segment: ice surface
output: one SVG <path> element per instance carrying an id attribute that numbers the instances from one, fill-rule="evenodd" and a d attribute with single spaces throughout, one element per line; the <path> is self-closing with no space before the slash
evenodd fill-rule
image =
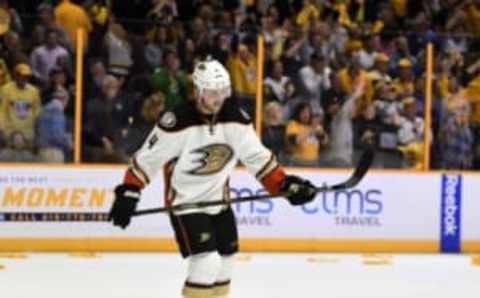
<path id="1" fill-rule="evenodd" d="M 231 298 L 305 298 L 314 297 L 327 298 L 331 297 L 400 298 L 441 298 L 446 297 L 476 298 L 480 297 L 480 266 L 473 266 L 469 255 L 413 255 L 373 256 L 346 254 L 239 254 L 237 258 L 238 262 L 234 273 Z M 92 256 L 74 256 L 64 253 L 46 254 L 30 253 L 24 258 L 8 258 L 0 254 L 0 298 L 179 298 L 181 287 L 185 277 L 186 263 L 176 254 L 120 254 L 102 253 Z"/>

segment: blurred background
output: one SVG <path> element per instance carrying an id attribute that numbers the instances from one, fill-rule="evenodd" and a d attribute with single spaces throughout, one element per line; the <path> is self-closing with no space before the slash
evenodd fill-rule
<path id="1" fill-rule="evenodd" d="M 266 146 L 273 150 L 284 165 L 307 167 L 351 167 L 364 147 L 373 145 L 379 150 L 374 167 L 419 170 L 442 169 L 478 170 L 480 165 L 480 1 L 476 0 L 382 0 L 164 0 L 138 1 L 100 0 L 80 1 L 0 0 L 0 162 L 76 163 L 126 163 L 155 124 L 159 114 L 181 102 L 192 100 L 191 72 L 195 63 L 210 56 L 225 64 L 231 74 L 234 92 L 243 106 L 255 119 L 256 128 Z"/>
<path id="2" fill-rule="evenodd" d="M 180 103 L 193 101 L 192 71 L 196 62 L 212 57 L 225 64 L 231 75 L 234 94 L 245 111 L 251 115 L 256 130 L 263 142 L 291 172 L 307 178 L 317 185 L 340 183 L 346 179 L 366 147 L 375 147 L 377 152 L 373 168 L 356 188 L 318 195 L 315 202 L 293 209 L 280 199 L 232 205 L 242 237 L 242 251 L 447 252 L 476 253 L 480 252 L 480 194 L 478 170 L 480 166 L 480 0 L 88 0 L 0 0 L 0 251 L 177 251 L 166 215 L 160 214 L 137 218 L 129 230 L 118 230 L 106 221 L 112 201 L 112 188 L 122 179 L 126 165 L 163 112 Z M 247 171 L 240 169 L 231 174 L 230 197 L 259 195 L 265 191 Z M 155 179 L 142 194 L 141 209 L 163 206 L 163 179 Z"/>

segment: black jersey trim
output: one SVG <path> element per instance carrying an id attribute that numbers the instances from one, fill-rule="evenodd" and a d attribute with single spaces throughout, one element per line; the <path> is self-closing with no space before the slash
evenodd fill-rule
<path id="1" fill-rule="evenodd" d="M 213 116 L 202 115 L 193 104 L 189 102 L 180 104 L 170 111 L 166 111 L 159 116 L 159 120 L 157 123 L 157 127 L 163 131 L 168 132 L 178 132 L 191 127 L 198 126 L 209 126 L 214 120 L 215 125 L 219 124 L 236 123 L 246 125 L 252 124 L 251 120 L 245 116 L 245 112 L 241 108 L 235 98 L 228 98 L 219 113 Z M 169 117 L 165 117 L 166 114 Z"/>

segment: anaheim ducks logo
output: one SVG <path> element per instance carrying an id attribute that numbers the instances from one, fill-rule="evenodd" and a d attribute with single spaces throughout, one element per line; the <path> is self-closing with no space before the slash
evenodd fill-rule
<path id="1" fill-rule="evenodd" d="M 187 173 L 194 175 L 207 175 L 216 173 L 222 170 L 228 162 L 232 159 L 233 155 L 233 151 L 228 145 L 222 144 L 212 144 L 202 147 L 191 152 L 193 153 L 202 154 L 199 158 L 194 161 L 201 164 Z"/>

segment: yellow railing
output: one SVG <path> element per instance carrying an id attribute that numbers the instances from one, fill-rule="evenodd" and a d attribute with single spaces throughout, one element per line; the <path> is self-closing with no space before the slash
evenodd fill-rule
<path id="1" fill-rule="evenodd" d="M 83 48 L 84 40 L 84 33 L 82 29 L 78 29 L 77 34 L 76 61 L 76 68 L 75 91 L 75 118 L 74 137 L 75 141 L 74 148 L 74 163 L 77 164 L 81 163 L 82 141 L 82 114 L 83 80 L 83 62 L 84 52 Z"/>
<path id="2" fill-rule="evenodd" d="M 433 46 L 430 42 L 427 46 L 426 72 L 425 100 L 424 115 L 425 122 L 424 129 L 424 168 L 423 166 L 424 171 L 430 170 L 430 157 L 431 123 L 432 92 L 432 85 L 433 63 Z"/>
<path id="3" fill-rule="evenodd" d="M 257 135 L 261 138 L 262 127 L 262 123 L 263 91 L 263 80 L 262 80 L 264 72 L 264 38 L 260 35 L 257 39 L 257 72 L 256 79 L 257 77 L 256 86 L 256 127 Z"/>

